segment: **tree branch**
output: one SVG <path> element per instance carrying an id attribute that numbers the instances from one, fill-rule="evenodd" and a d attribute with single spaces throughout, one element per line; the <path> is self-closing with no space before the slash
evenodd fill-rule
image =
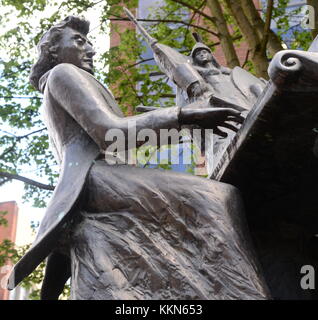
<path id="1" fill-rule="evenodd" d="M 0 131 L 11 136 L 16 137 L 18 137 L 16 135 L 7 131 L 0 129 Z"/>
<path id="2" fill-rule="evenodd" d="M 14 134 L 10 134 L 12 135 L 16 138 L 15 139 L 12 144 L 12 146 L 1 154 L 0 155 L 0 159 L 3 159 L 4 156 L 12 151 L 13 151 L 17 144 L 17 142 L 24 138 L 25 138 L 33 134 L 40 132 L 44 130 L 46 130 L 46 128 L 44 128 L 34 131 L 22 136 L 15 136 Z M 0 131 L 4 132 L 6 131 L 1 130 Z"/>
<path id="3" fill-rule="evenodd" d="M 248 46 L 251 51 L 251 60 L 254 66 L 256 75 L 257 77 L 261 77 L 268 80 L 268 75 L 267 71 L 268 67 L 268 61 L 266 56 L 261 52 L 261 48 L 262 40 L 259 36 L 257 32 L 252 26 L 243 9 L 240 1 L 234 0 L 224 0 L 235 20 L 248 45 Z"/>
<path id="4" fill-rule="evenodd" d="M 207 0 L 207 6 L 209 7 L 211 14 L 217 22 L 216 27 L 219 33 L 219 37 L 224 55 L 227 63 L 227 67 L 233 68 L 240 65 L 240 63 L 233 43 L 232 36 L 229 31 L 228 27 L 223 11 L 222 7 L 220 4 L 219 0 Z"/>
<path id="5" fill-rule="evenodd" d="M 163 98 L 176 98 L 176 95 L 174 94 L 170 94 L 166 93 L 168 94 L 161 94 L 160 97 Z M 146 97 L 150 97 L 153 95 L 137 95 L 137 98 L 142 99 Z M 116 97 L 115 99 L 116 101 L 120 101 L 124 98 L 122 97 Z M 142 102 L 140 103 L 143 105 L 145 105 Z"/>
<path id="6" fill-rule="evenodd" d="M 2 181 L 0 179 L 0 187 L 5 184 L 5 183 L 9 181 L 9 179 L 5 178 L 3 178 Z"/>
<path id="7" fill-rule="evenodd" d="M 137 21 L 146 22 L 155 22 L 172 23 L 176 23 L 181 24 L 202 30 L 211 34 L 217 37 L 218 37 L 218 34 L 204 27 L 183 21 L 168 19 L 137 19 Z M 129 21 L 131 20 L 127 18 L 123 18 L 119 17 L 121 18 L 110 18 L 107 20 L 114 21 Z"/>
<path id="8" fill-rule="evenodd" d="M 91 3 L 92 4 L 87 5 L 86 9 L 87 7 L 87 9 L 90 8 L 91 8 L 96 5 L 104 1 L 105 0 L 99 0 L 99 1 Z"/>
<path id="9" fill-rule="evenodd" d="M 20 140 L 29 136 L 43 131 L 46 130 L 46 127 L 39 129 L 29 133 L 21 136 L 17 136 L 17 140 Z"/>
<path id="10" fill-rule="evenodd" d="M 46 130 L 46 127 L 39 129 L 31 132 L 27 134 L 21 136 L 17 136 L 14 134 L 7 131 L 3 130 L 0 129 L 1 132 L 8 134 L 14 137 L 18 140 L 20 140 L 36 133 L 42 132 L 42 131 Z"/>
<path id="11" fill-rule="evenodd" d="M 186 35 L 187 35 L 189 31 L 189 27 L 191 26 L 194 19 L 197 14 L 198 13 L 194 11 L 192 14 L 192 15 L 188 23 L 189 23 L 187 27 L 187 29 L 185 33 L 184 41 L 183 42 L 183 47 L 185 44 L 186 39 Z M 198 8 L 198 10 L 201 10 L 204 5 L 206 4 L 206 0 L 203 0 L 203 2 L 201 4 Z"/>
<path id="12" fill-rule="evenodd" d="M 262 12 L 262 9 L 257 9 L 254 4 L 253 0 L 241 0 L 242 7 L 252 26 L 257 32 L 260 38 L 262 38 L 264 29 L 265 22 L 261 19 L 260 12 Z M 272 56 L 276 54 L 279 51 L 283 50 L 282 43 L 281 39 L 271 30 L 269 32 L 268 44 L 267 44 L 269 52 Z"/>
<path id="13" fill-rule="evenodd" d="M 154 60 L 154 58 L 146 58 L 148 59 L 143 59 L 135 63 L 128 66 L 127 67 L 124 71 L 125 71 L 130 68 L 134 67 L 143 63 L 146 62 Z"/>
<path id="14" fill-rule="evenodd" d="M 266 50 L 267 44 L 269 37 L 270 32 L 270 28 L 272 17 L 274 1 L 272 0 L 268 0 L 267 2 L 267 6 L 266 19 L 264 27 L 263 38 L 261 44 L 261 53 L 265 55 L 266 55 Z"/>
<path id="15" fill-rule="evenodd" d="M 125 70 L 123 71 L 125 71 L 130 68 L 137 66 L 145 62 L 151 61 L 155 59 L 153 58 L 146 58 L 148 59 L 143 59 L 133 64 L 127 66 Z M 219 41 L 211 44 L 207 44 L 208 47 L 212 47 L 220 45 L 222 43 Z M 234 41 L 241 39 L 243 37 L 240 35 L 237 36 L 232 38 L 233 42 Z M 187 53 L 187 54 L 191 52 L 191 50 L 185 50 L 183 51 L 179 51 L 179 52 L 184 54 Z M 161 73 L 162 75 L 165 73 Z"/>
<path id="16" fill-rule="evenodd" d="M 187 3 L 182 0 L 173 0 L 173 2 L 178 3 L 190 9 L 195 12 L 204 17 L 208 20 L 215 24 L 217 23 L 217 20 L 215 18 L 208 15 L 202 11 Z"/>
<path id="17" fill-rule="evenodd" d="M 13 99 L 35 99 L 42 100 L 42 98 L 41 97 L 33 96 L 0 96 L 0 98 L 6 99 L 4 98 Z"/>
<path id="18" fill-rule="evenodd" d="M 250 52 L 250 50 L 247 50 L 247 51 L 244 62 L 243 61 L 242 68 L 244 68 L 248 61 L 249 56 Z"/>
<path id="19" fill-rule="evenodd" d="M 0 177 L 3 177 L 9 179 L 7 180 L 12 180 L 12 179 L 21 181 L 27 184 L 32 185 L 41 189 L 53 191 L 55 187 L 51 185 L 44 184 L 28 178 L 21 176 L 17 174 L 13 174 L 1 171 L 0 172 Z"/>
<path id="20" fill-rule="evenodd" d="M 0 157 L 0 159 L 3 159 L 4 156 L 12 151 L 13 151 L 16 146 L 17 142 L 17 140 L 15 140 L 12 144 L 12 146 L 1 154 Z"/>

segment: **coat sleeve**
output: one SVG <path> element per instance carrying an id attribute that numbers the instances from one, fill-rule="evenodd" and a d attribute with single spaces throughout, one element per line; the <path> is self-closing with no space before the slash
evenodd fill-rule
<path id="1" fill-rule="evenodd" d="M 48 78 L 44 94 L 48 94 L 50 98 L 69 113 L 72 117 L 88 134 L 97 144 L 103 151 L 108 147 L 105 137 L 106 132 L 111 129 L 119 129 L 124 135 L 127 143 L 128 137 L 128 129 L 136 128 L 136 136 L 143 129 L 151 129 L 157 132 L 161 129 L 179 129 L 179 124 L 178 119 L 180 107 L 163 108 L 140 115 L 122 118 L 118 116 L 106 105 L 107 103 L 100 90 L 89 77 L 84 74 L 82 70 L 70 64 L 60 64 L 52 69 Z M 129 146 L 125 143 L 125 150 Z"/>

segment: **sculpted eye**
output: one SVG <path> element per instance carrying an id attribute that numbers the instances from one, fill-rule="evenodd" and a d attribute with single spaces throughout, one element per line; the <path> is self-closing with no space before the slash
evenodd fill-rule
<path id="1" fill-rule="evenodd" d="M 76 42 L 81 45 L 82 45 L 86 42 L 81 38 L 76 38 Z"/>

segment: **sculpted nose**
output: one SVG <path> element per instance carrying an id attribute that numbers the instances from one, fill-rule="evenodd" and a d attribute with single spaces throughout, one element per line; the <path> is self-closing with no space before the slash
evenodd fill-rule
<path id="1" fill-rule="evenodd" d="M 97 53 L 93 50 L 95 49 L 92 49 L 87 51 L 87 55 L 90 59 L 91 58 Z"/>
<path id="2" fill-rule="evenodd" d="M 88 45 L 86 49 L 86 53 L 87 57 L 92 58 L 96 53 L 92 46 L 90 45 Z"/>

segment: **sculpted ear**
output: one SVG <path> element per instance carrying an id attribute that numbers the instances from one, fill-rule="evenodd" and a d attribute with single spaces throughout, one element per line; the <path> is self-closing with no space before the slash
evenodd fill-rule
<path id="1" fill-rule="evenodd" d="M 48 51 L 51 57 L 55 60 L 56 60 L 58 56 L 57 52 L 58 46 L 56 45 L 54 46 L 52 46 L 48 48 Z"/>

